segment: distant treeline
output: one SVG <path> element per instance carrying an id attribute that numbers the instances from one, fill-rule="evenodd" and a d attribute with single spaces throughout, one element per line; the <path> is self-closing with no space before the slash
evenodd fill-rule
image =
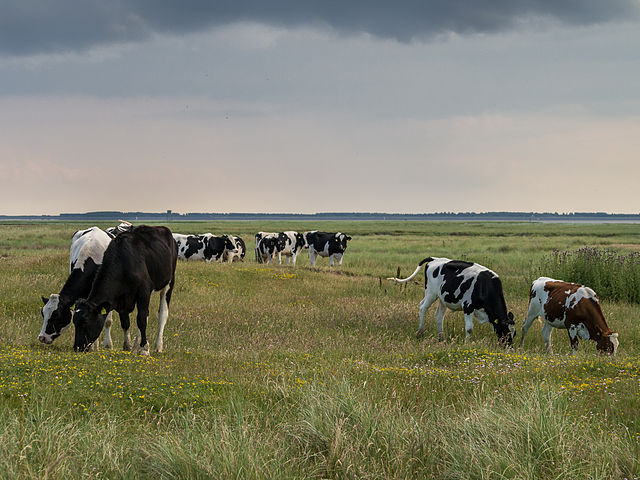
<path id="1" fill-rule="evenodd" d="M 465 212 L 461 213 L 449 212 L 411 214 L 389 213 L 328 212 L 309 214 L 275 213 L 179 213 L 168 211 L 159 213 L 142 212 L 96 211 L 83 213 L 62 213 L 58 215 L 0 215 L 0 220 L 89 221 L 115 221 L 120 219 L 131 221 L 153 221 L 157 222 L 170 221 L 227 220 L 341 220 L 355 221 L 359 220 L 380 221 L 390 220 L 397 221 L 445 221 L 449 220 L 468 221 L 560 221 L 572 222 L 631 221 L 636 222 L 640 221 L 640 214 L 610 214 L 603 212 L 578 212 L 574 213 L 530 212 Z"/>

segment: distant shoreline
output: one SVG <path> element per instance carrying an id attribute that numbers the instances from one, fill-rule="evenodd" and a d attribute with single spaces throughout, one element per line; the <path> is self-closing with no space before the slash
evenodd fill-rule
<path id="1" fill-rule="evenodd" d="M 175 213 L 171 211 L 161 212 L 135 212 L 100 211 L 81 213 L 62 213 L 58 215 L 0 215 L 0 221 L 56 221 L 75 222 L 127 220 L 134 222 L 146 221 L 161 222 L 202 221 L 342 221 L 462 221 L 564 223 L 640 223 L 640 214 L 611 214 L 600 212 L 559 213 L 515 212 L 451 213 L 447 212 L 416 214 L 344 212 L 328 212 L 309 214 L 275 213 Z"/>

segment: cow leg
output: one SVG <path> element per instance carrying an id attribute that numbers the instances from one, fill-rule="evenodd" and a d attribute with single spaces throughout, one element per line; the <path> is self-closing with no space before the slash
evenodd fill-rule
<path id="1" fill-rule="evenodd" d="M 571 329 L 567 329 L 573 354 L 577 353 L 578 342 L 579 344 L 579 338 L 577 332 L 575 328 L 569 328 Z"/>
<path id="2" fill-rule="evenodd" d="M 334 265 L 334 256 L 332 253 L 329 257 L 330 261 L 330 267 L 333 267 Z"/>
<path id="3" fill-rule="evenodd" d="M 168 285 L 160 292 L 160 302 L 158 314 L 158 332 L 155 344 L 154 351 L 157 352 L 162 352 L 163 348 L 163 334 L 164 330 L 168 317 L 169 313 L 169 309 L 167 297 L 167 293 L 172 286 Z"/>
<path id="4" fill-rule="evenodd" d="M 281 252 L 277 252 L 278 264 L 279 265 L 283 264 L 282 263 L 281 258 Z"/>
<path id="5" fill-rule="evenodd" d="M 312 267 L 315 267 L 316 258 L 316 254 L 310 247 L 309 251 L 309 255 L 310 261 Z"/>
<path id="6" fill-rule="evenodd" d="M 122 330 L 123 330 L 124 339 L 123 348 L 124 351 L 130 351 L 132 347 L 130 337 L 130 324 L 129 313 L 122 311 L 118 311 L 119 316 Z"/>
<path id="7" fill-rule="evenodd" d="M 110 332 L 112 324 L 112 319 L 113 311 L 109 312 L 109 313 L 106 318 L 105 325 L 104 330 L 105 328 L 104 340 L 103 347 L 106 349 L 112 349 L 113 345 L 111 336 L 111 332 Z"/>
<path id="8" fill-rule="evenodd" d="M 444 341 L 443 325 L 443 321 L 446 310 L 446 306 L 439 300 L 435 315 L 436 319 L 436 323 L 438 334 L 438 341 Z"/>
<path id="9" fill-rule="evenodd" d="M 473 323 L 474 313 L 472 312 L 470 313 L 466 313 L 464 314 L 465 324 L 465 330 L 466 334 L 465 338 L 465 342 L 469 342 L 470 340 L 473 329 Z"/>
<path id="10" fill-rule="evenodd" d="M 136 318 L 138 330 L 139 346 L 139 353 L 142 355 L 149 355 L 149 347 L 146 336 L 146 328 L 148 323 L 149 313 L 149 309 L 150 291 L 145 296 L 139 297 L 136 304 L 137 310 L 137 314 Z"/>
<path id="11" fill-rule="evenodd" d="M 335 254 L 335 256 L 338 261 L 338 266 L 340 266 L 342 265 L 342 261 L 343 255 L 341 254 Z"/>
<path id="12" fill-rule="evenodd" d="M 531 301 L 528 311 L 527 316 L 523 324 L 521 338 L 519 344 L 519 348 L 521 348 L 523 344 L 525 335 L 532 324 L 533 320 L 539 316 L 538 310 L 535 304 Z"/>
<path id="13" fill-rule="evenodd" d="M 428 289 L 425 289 L 425 296 L 419 305 L 419 327 L 415 337 L 420 338 L 424 335 L 424 320 L 426 312 L 433 303 L 436 300 L 437 296 L 430 293 Z M 442 321 L 440 318 L 439 328 L 439 332 L 441 332 Z"/>
<path id="14" fill-rule="evenodd" d="M 552 352 L 551 339 L 551 335 L 552 325 L 547 322 L 545 322 L 545 324 L 542 330 L 542 334 L 545 342 L 547 354 L 551 354 Z"/>
<path id="15" fill-rule="evenodd" d="M 293 253 L 291 257 L 291 262 L 294 267 L 296 264 L 297 254 L 295 253 Z"/>

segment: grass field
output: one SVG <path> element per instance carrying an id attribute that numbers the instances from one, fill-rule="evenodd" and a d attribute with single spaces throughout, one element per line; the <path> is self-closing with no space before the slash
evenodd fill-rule
<path id="1" fill-rule="evenodd" d="M 425 256 L 443 256 L 478 262 L 501 274 L 508 307 L 514 312 L 519 335 L 527 307 L 529 284 L 543 272 L 543 261 L 555 250 L 574 250 L 587 246 L 627 253 L 640 251 L 640 225 L 594 225 L 517 223 L 329 222 L 311 225 L 303 222 L 207 222 L 168 224 L 177 233 L 230 233 L 244 237 L 248 250 L 245 262 L 231 265 L 179 262 L 163 352 L 147 358 L 121 351 L 122 333 L 116 320 L 112 333 L 116 350 L 77 354 L 72 352 L 73 336 L 69 331 L 49 347 L 38 343 L 41 297 L 58 292 L 68 275 L 69 242 L 74 231 L 91 225 L 62 223 L 0 224 L 0 478 L 294 478 L 589 479 L 639 478 L 640 472 L 640 305 L 601 298 L 608 325 L 621 336 L 617 357 L 597 356 L 593 342 L 581 342 L 578 354 L 572 356 L 566 332 L 553 331 L 554 355 L 545 355 L 539 320 L 530 329 L 522 350 L 503 350 L 488 325 L 475 326 L 472 342 L 465 344 L 463 315 L 449 312 L 445 318 L 446 342 L 437 342 L 433 306 L 427 315 L 425 339 L 415 340 L 422 280 L 400 287 L 384 280 L 398 271 L 406 277 Z M 344 231 L 352 237 L 341 268 L 330 269 L 326 258 L 313 270 L 304 254 L 296 267 L 255 264 L 253 256 L 253 233 L 286 229 Z M 158 297 L 153 296 L 149 338 L 154 340 Z"/>

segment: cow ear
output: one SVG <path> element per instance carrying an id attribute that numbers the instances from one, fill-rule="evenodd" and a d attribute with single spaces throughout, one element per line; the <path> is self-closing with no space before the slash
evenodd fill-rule
<path id="1" fill-rule="evenodd" d="M 347 242 L 348 241 L 352 240 L 352 237 L 348 236 L 346 238 Z"/>
<path id="2" fill-rule="evenodd" d="M 98 310 L 101 315 L 105 315 L 111 310 L 109 302 L 103 302 L 103 303 L 99 305 Z"/>
<path id="3" fill-rule="evenodd" d="M 47 304 L 49 299 L 43 296 L 41 298 L 44 305 L 46 305 Z"/>

